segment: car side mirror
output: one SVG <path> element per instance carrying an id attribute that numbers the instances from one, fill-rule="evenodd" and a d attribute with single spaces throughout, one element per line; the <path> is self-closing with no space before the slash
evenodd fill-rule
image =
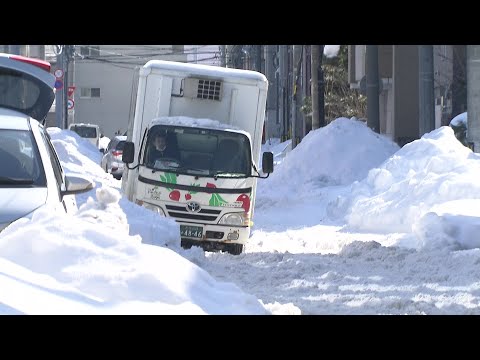
<path id="1" fill-rule="evenodd" d="M 268 174 L 273 172 L 273 166 L 274 168 L 273 159 L 273 153 L 271 152 L 264 152 L 262 158 L 262 170 L 263 172 Z"/>
<path id="2" fill-rule="evenodd" d="M 66 175 L 65 178 L 65 191 L 62 191 L 62 196 L 66 195 L 77 194 L 81 193 L 86 192 L 94 188 L 94 183 L 90 180 L 82 176 Z"/>
<path id="3" fill-rule="evenodd" d="M 133 142 L 126 141 L 123 149 L 122 160 L 124 163 L 129 164 L 133 162 L 134 160 L 135 147 Z"/>

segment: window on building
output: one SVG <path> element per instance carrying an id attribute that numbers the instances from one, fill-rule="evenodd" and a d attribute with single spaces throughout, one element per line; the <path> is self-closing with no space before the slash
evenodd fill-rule
<path id="1" fill-rule="evenodd" d="M 100 98 L 100 88 L 82 88 L 84 87 L 80 88 L 80 97 L 85 98 Z"/>
<path id="2" fill-rule="evenodd" d="M 80 54 L 84 56 L 99 56 L 100 54 L 100 47 L 98 46 L 81 46 L 80 50 Z"/>

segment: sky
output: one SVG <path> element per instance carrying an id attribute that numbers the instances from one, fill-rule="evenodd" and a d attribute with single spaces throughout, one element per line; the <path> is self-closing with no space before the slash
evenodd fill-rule
<path id="1" fill-rule="evenodd" d="M 368 314 L 480 314 L 480 189 L 480 156 L 462 145 L 448 126 L 439 128 L 400 148 L 387 137 L 372 132 L 365 123 L 354 119 L 339 118 L 323 128 L 311 131 L 293 150 L 290 143 L 269 138 L 262 149 L 274 152 L 275 170 L 267 179 L 259 179 L 251 236 L 243 253 L 237 256 L 224 253 L 205 252 L 199 248 L 185 250 L 179 247 L 178 224 L 130 202 L 120 194 L 121 181 L 104 172 L 99 165 L 101 153 L 92 145 L 69 130 L 48 129 L 66 172 L 83 174 L 95 181 L 95 189 L 76 196 L 78 212 L 70 215 L 54 214 L 46 209 L 40 209 L 29 219 L 19 219 L 0 233 L 0 314 L 253 314 L 257 315 Z"/>

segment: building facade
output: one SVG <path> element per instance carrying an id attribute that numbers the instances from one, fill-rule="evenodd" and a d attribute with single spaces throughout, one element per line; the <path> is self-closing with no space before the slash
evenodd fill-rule
<path id="1" fill-rule="evenodd" d="M 401 146 L 422 136 L 419 131 L 419 45 L 378 45 L 378 69 L 381 82 L 380 87 L 379 101 L 380 133 L 388 136 Z M 465 46 L 433 45 L 435 116 L 435 128 L 446 125 L 454 116 L 466 110 L 466 80 L 464 74 L 466 70 Z M 351 87 L 365 91 L 366 75 L 366 45 L 349 45 L 349 82 Z"/>
<path id="2" fill-rule="evenodd" d="M 136 91 L 135 78 L 138 69 L 150 60 L 157 59 L 185 62 L 187 61 L 187 55 L 184 50 L 184 45 L 75 45 L 75 57 L 72 66 L 74 92 L 72 98 L 74 106 L 69 117 L 69 122 L 80 123 L 91 123 L 99 125 L 103 135 L 111 138 L 117 134 L 123 134 L 127 129 L 129 119 L 133 114 Z"/>

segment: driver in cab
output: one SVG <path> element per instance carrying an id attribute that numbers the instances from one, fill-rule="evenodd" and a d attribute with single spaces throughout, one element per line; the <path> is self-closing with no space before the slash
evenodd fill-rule
<path id="1" fill-rule="evenodd" d="M 152 142 L 152 147 L 150 148 L 148 165 L 153 166 L 157 160 L 173 160 L 179 163 L 180 159 L 179 153 L 175 146 L 167 141 L 167 135 L 161 132 L 154 135 Z"/>

